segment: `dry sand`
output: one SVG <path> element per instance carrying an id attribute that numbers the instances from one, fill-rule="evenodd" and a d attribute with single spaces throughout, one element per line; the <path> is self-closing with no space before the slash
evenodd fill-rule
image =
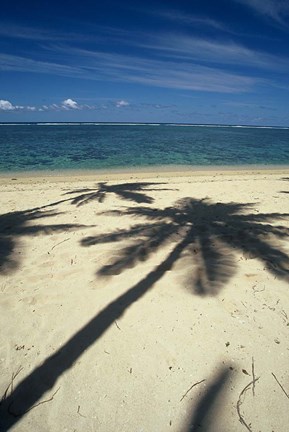
<path id="1" fill-rule="evenodd" d="M 0 431 L 12 431 L 189 432 L 195 431 L 218 432 L 247 431 L 288 432 L 289 381 L 289 168 L 272 171 L 154 173 L 74 175 L 26 178 L 21 176 L 1 178 L 0 255 L 0 395 L 3 399 L 0 408 Z"/>

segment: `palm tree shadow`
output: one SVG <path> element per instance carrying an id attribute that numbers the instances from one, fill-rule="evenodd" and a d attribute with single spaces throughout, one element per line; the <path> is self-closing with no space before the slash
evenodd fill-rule
<path id="1" fill-rule="evenodd" d="M 133 202 L 139 204 L 150 204 L 155 200 L 146 192 L 155 191 L 167 191 L 173 189 L 159 188 L 155 186 L 163 185 L 166 183 L 158 183 L 140 182 L 132 183 L 132 182 L 113 185 L 108 185 L 107 182 L 98 182 L 94 188 L 86 188 L 73 190 L 62 194 L 65 196 L 69 196 L 69 198 L 65 198 L 56 202 L 46 205 L 40 208 L 45 208 L 57 205 L 66 202 L 71 202 L 72 205 L 81 206 L 93 202 L 103 203 L 109 195 L 114 195 L 121 199 Z"/>
<path id="2" fill-rule="evenodd" d="M 61 214 L 61 213 L 53 211 L 41 211 L 37 209 L 33 209 L 29 210 L 12 212 L 0 215 L 0 273 L 8 273 L 17 269 L 20 264 L 20 255 L 15 253 L 15 252 L 20 245 L 20 238 L 42 234 L 49 234 L 83 227 L 82 225 L 72 224 L 63 224 L 43 225 L 38 223 L 41 219 L 55 217 Z"/>
<path id="3" fill-rule="evenodd" d="M 125 200 L 132 201 L 139 204 L 144 203 L 150 204 L 153 202 L 153 198 L 149 196 L 146 192 L 149 191 L 165 191 L 170 190 L 165 188 L 159 189 L 151 186 L 163 185 L 165 183 L 150 183 L 146 182 L 132 183 L 125 183 L 113 185 L 108 185 L 107 182 L 99 182 L 96 187 L 97 188 L 89 189 L 90 188 L 84 189 L 76 190 L 68 192 L 64 195 L 81 194 L 71 199 L 73 204 L 80 206 L 86 204 L 92 201 L 97 201 L 101 203 L 106 199 L 107 195 L 114 194 L 121 199 Z"/>
<path id="4" fill-rule="evenodd" d="M 177 259 L 186 265 L 187 281 L 184 283 L 200 295 L 214 295 L 225 285 L 235 272 L 237 265 L 235 256 L 237 252 L 242 252 L 244 259 L 256 258 L 263 262 L 265 268 L 278 277 L 283 278 L 289 281 L 289 257 L 280 245 L 280 240 L 285 240 L 289 233 L 289 227 L 269 224 L 275 221 L 289 216 L 289 214 L 261 214 L 254 211 L 253 205 L 232 203 L 225 204 L 212 202 L 208 199 L 199 200 L 191 198 L 185 198 L 176 202 L 174 206 L 161 209 L 148 207 L 128 208 L 122 211 L 109 212 L 118 216 L 127 215 L 145 218 L 147 223 L 135 225 L 128 230 L 121 230 L 111 233 L 83 238 L 82 245 L 87 247 L 104 243 L 126 242 L 126 245 L 121 248 L 108 264 L 102 267 L 97 274 L 101 276 L 109 276 L 119 274 L 128 268 L 133 267 L 140 262 L 152 257 L 154 253 L 167 245 L 179 245 L 182 249 Z"/>
<path id="5" fill-rule="evenodd" d="M 9 396 L 5 397 L 0 408 L 2 412 L 2 430 L 6 431 L 10 428 L 31 409 L 44 393 L 53 388 L 58 378 L 73 365 L 76 360 L 94 343 L 98 340 L 115 321 L 120 318 L 131 305 L 143 296 L 180 260 L 185 259 L 187 255 L 191 259 L 199 255 L 197 263 L 197 278 L 190 280 L 191 286 L 195 287 L 195 292 L 200 295 L 214 295 L 232 276 L 236 263 L 233 258 L 233 252 L 237 250 L 250 254 L 266 263 L 268 269 L 274 274 L 288 279 L 288 267 L 289 259 L 285 252 L 278 249 L 274 241 L 288 237 L 288 227 L 269 225 L 268 223 L 289 215 L 250 213 L 244 213 L 252 207 L 248 204 L 213 204 L 208 199 L 202 200 L 187 198 L 177 202 L 175 206 L 164 209 L 138 208 L 129 208 L 119 214 L 147 217 L 149 221 L 145 224 L 135 226 L 128 230 L 120 230 L 116 232 L 94 237 L 88 237 L 82 241 L 83 246 L 134 239 L 131 245 L 122 249 L 119 256 L 113 259 L 112 263 L 102 268 L 98 274 L 103 275 L 117 274 L 143 260 L 147 259 L 158 249 L 169 243 L 171 247 L 167 256 L 141 280 L 105 307 L 59 349 L 19 383 Z M 225 382 L 225 373 L 219 379 Z"/>
<path id="6" fill-rule="evenodd" d="M 211 431 L 211 432 L 215 431 L 214 418 L 216 414 L 214 409 L 217 401 L 221 398 L 222 394 L 225 390 L 229 377 L 229 368 L 222 367 L 215 376 L 213 380 L 207 388 L 204 394 L 200 399 L 186 426 L 186 432 L 196 432 L 200 430 L 208 432 Z"/>

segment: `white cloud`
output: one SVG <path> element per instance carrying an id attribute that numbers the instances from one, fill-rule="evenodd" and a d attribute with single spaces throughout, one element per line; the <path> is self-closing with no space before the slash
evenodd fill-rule
<path id="1" fill-rule="evenodd" d="M 186 48 L 182 47 L 179 51 L 173 38 L 165 42 L 162 38 L 155 43 L 154 49 L 158 54 L 158 59 L 153 59 L 114 53 L 93 51 L 65 46 L 54 47 L 54 51 L 63 54 L 63 64 L 46 63 L 28 59 L 0 54 L 1 70 L 28 71 L 63 76 L 70 76 L 85 79 L 125 82 L 142 82 L 147 85 L 153 85 L 158 87 L 223 92 L 242 92 L 247 91 L 256 83 L 260 81 L 254 72 L 252 77 L 234 72 L 226 72 L 220 68 L 225 63 L 230 63 L 229 54 L 232 50 L 232 44 L 228 46 L 216 43 L 211 45 L 208 41 L 190 41 L 180 38 L 179 41 L 187 44 Z M 234 53 L 234 60 L 238 61 L 245 60 L 253 67 L 257 65 L 278 65 L 282 68 L 282 59 L 272 56 L 262 56 L 255 62 L 254 52 L 250 51 L 240 55 L 241 46 L 238 54 Z M 83 67 L 72 68 L 66 65 L 70 62 L 70 56 L 74 56 Z M 221 73 L 224 79 L 221 86 L 219 81 L 217 85 L 214 84 L 214 76 Z M 212 82 L 208 87 L 202 84 L 202 75 L 205 83 L 211 80 L 207 79 L 212 77 Z M 205 67 L 199 63 L 210 62 L 209 66 Z M 62 109 L 71 109 L 71 107 L 62 104 Z M 194 43 L 201 49 L 193 49 Z M 234 47 L 238 53 L 238 45 Z M 246 65 L 246 61 L 242 62 L 242 66 Z M 185 71 L 186 81 L 183 80 Z M 285 68 L 289 69 L 286 63 Z"/>
<path id="2" fill-rule="evenodd" d="M 0 70 L 3 71 L 31 72 L 36 73 L 42 73 L 60 76 L 77 77 L 82 78 L 84 74 L 83 69 L 63 64 L 56 63 L 47 61 L 45 62 L 37 60 L 30 58 L 0 53 Z"/>
<path id="3" fill-rule="evenodd" d="M 26 111 L 32 112 L 55 111 L 79 110 L 93 110 L 98 108 L 93 105 L 80 105 L 75 101 L 69 98 L 58 104 L 55 103 L 48 105 L 35 106 L 31 105 L 14 105 L 9 101 L 0 99 L 0 111 Z M 127 102 L 123 101 L 119 101 L 120 106 L 125 106 Z"/>
<path id="4" fill-rule="evenodd" d="M 136 40 L 136 45 L 143 49 L 150 50 L 150 55 L 142 56 L 96 51 L 64 46 L 55 47 L 56 51 L 61 53 L 68 64 L 67 53 L 74 56 L 78 64 L 85 65 L 82 78 L 118 82 L 135 82 L 150 86 L 212 92 L 231 93 L 241 93 L 250 91 L 258 85 L 274 85 L 271 72 L 288 73 L 289 69 L 289 59 L 283 57 L 252 49 L 232 41 L 221 41 L 178 34 L 173 35 L 165 34 L 151 35 L 146 42 Z"/>
<path id="5" fill-rule="evenodd" d="M 116 102 L 116 107 L 120 108 L 123 107 L 129 106 L 129 103 L 128 102 L 124 100 L 121 100 Z"/>
<path id="6" fill-rule="evenodd" d="M 122 43 L 139 48 L 144 55 L 130 55 L 106 51 L 95 51 L 73 47 L 67 44 L 46 46 L 46 49 L 61 55 L 61 63 L 45 62 L 32 59 L 8 55 L 0 53 L 0 70 L 7 71 L 30 71 L 36 73 L 41 73 L 107 82 L 126 82 L 139 83 L 150 86 L 198 91 L 229 93 L 240 93 L 250 91 L 258 85 L 274 85 L 274 80 L 280 82 L 280 74 L 289 73 L 289 58 L 283 57 L 256 50 L 232 41 L 220 41 L 207 38 L 190 37 L 186 34 L 167 34 L 161 33 L 147 35 L 145 42 L 138 32 L 128 38 L 124 31 Z M 69 97 L 58 105 L 42 106 L 42 110 L 75 110 L 98 109 L 97 107 L 79 104 Z M 113 102 L 115 107 L 120 108 L 130 105 L 126 100 Z M 249 4 L 249 0 L 232 0 L 245 5 Z M 252 0 L 252 4 L 262 5 L 259 0 Z M 263 0 L 267 4 L 272 5 L 272 0 Z M 278 77 L 272 77 L 272 71 L 278 73 Z M 72 66 L 72 57 L 75 64 L 81 66 Z"/>
<path id="7" fill-rule="evenodd" d="M 256 76 L 252 77 L 242 74 L 231 72 L 227 72 L 218 67 L 205 66 L 198 64 L 198 59 L 187 58 L 180 62 L 179 58 L 173 59 L 163 59 L 160 55 L 158 60 L 129 56 L 128 55 L 94 52 L 83 50 L 77 50 L 79 54 L 89 58 L 86 60 L 94 63 L 90 70 L 94 70 L 95 75 L 103 76 L 114 81 L 136 82 L 152 86 L 167 88 L 183 89 L 201 91 L 209 91 L 230 93 L 243 92 L 250 90 L 253 85 L 260 81 Z"/>
<path id="8" fill-rule="evenodd" d="M 90 35 L 86 35 L 82 33 L 69 32 L 65 33 L 51 28 L 49 30 L 36 27 L 32 27 L 17 25 L 14 23 L 1 22 L 0 31 L 0 35 L 7 38 L 18 39 L 24 39 L 36 41 L 69 41 L 73 40 L 78 42 L 81 41 L 86 41 L 91 39 Z"/>
<path id="9" fill-rule="evenodd" d="M 5 100 L 0 100 L 0 111 L 37 111 L 37 108 L 34 106 L 30 106 L 14 105 L 9 101 Z"/>
<path id="10" fill-rule="evenodd" d="M 62 102 L 62 106 L 65 108 L 70 109 L 78 109 L 80 108 L 77 102 L 69 98 L 67 99 Z"/>
<path id="11" fill-rule="evenodd" d="M 217 21 L 204 16 L 192 15 L 186 14 L 177 10 L 170 10 L 156 11 L 158 10 L 148 11 L 146 9 L 146 12 L 160 17 L 171 21 L 178 22 L 183 25 L 196 26 L 204 26 L 215 29 L 220 30 L 227 31 L 227 28 L 221 23 Z"/>
<path id="12" fill-rule="evenodd" d="M 0 100 L 0 110 L 4 111 L 8 111 L 15 110 L 16 107 L 12 105 L 12 103 L 6 100 Z"/>
<path id="13" fill-rule="evenodd" d="M 159 58 L 163 58 L 162 62 L 168 59 L 175 62 L 183 59 L 186 63 L 191 62 L 196 66 L 204 63 L 211 66 L 213 63 L 217 69 L 231 65 L 243 66 L 253 68 L 268 70 L 289 71 L 289 62 L 287 58 L 284 59 L 278 56 L 260 51 L 250 49 L 243 45 L 232 41 L 220 41 L 178 34 L 163 34 L 157 36 L 154 40 L 150 40 L 143 45 L 143 47 L 157 52 Z"/>
<path id="14" fill-rule="evenodd" d="M 79 110 L 93 110 L 97 109 L 97 106 L 93 105 L 83 104 L 78 104 L 77 102 L 70 98 L 67 99 L 58 104 L 57 103 L 53 103 L 49 105 L 43 105 L 37 110 L 41 111 L 58 111 Z"/>
<path id="15" fill-rule="evenodd" d="M 261 14 L 269 17 L 281 24 L 285 24 L 284 17 L 289 15 L 289 4 L 287 0 L 233 0 L 236 2 L 240 3 L 253 9 L 257 12 Z"/>

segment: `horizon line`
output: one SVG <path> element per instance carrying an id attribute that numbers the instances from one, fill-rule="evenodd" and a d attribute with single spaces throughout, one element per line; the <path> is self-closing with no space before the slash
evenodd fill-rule
<path id="1" fill-rule="evenodd" d="M 289 126 L 276 125 L 240 124 L 214 123 L 198 123 L 176 122 L 134 122 L 126 121 L 128 122 L 108 121 L 107 122 L 101 121 L 42 121 L 36 121 L 14 122 L 4 122 L 0 121 L 0 125 L 59 125 L 113 125 L 130 125 L 135 126 L 139 125 L 156 126 L 166 125 L 171 126 L 182 126 L 205 127 L 220 127 L 261 128 L 268 128 L 289 129 Z"/>

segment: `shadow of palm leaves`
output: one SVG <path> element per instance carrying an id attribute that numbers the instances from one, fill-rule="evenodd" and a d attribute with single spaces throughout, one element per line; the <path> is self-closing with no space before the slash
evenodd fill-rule
<path id="1" fill-rule="evenodd" d="M 289 257 L 276 241 L 288 238 L 289 231 L 288 227 L 272 225 L 269 223 L 289 216 L 288 214 L 263 214 L 252 212 L 253 206 L 246 204 L 228 203 L 230 204 L 213 203 L 208 199 L 199 200 L 190 198 L 185 198 L 176 202 L 175 206 L 162 209 L 144 207 L 138 208 L 128 208 L 124 211 L 112 212 L 112 214 L 144 217 L 150 222 L 136 225 L 129 229 L 87 238 L 82 241 L 82 246 L 90 246 L 103 243 L 114 243 L 129 240 L 130 244 L 122 248 L 109 264 L 101 268 L 98 274 L 103 276 L 119 274 L 127 268 L 135 266 L 138 262 L 146 260 L 152 256 L 156 251 L 169 243 L 177 245 L 180 250 L 177 259 L 189 262 L 187 266 L 188 283 L 198 295 L 215 294 L 230 278 L 234 274 L 236 267 L 235 251 L 242 252 L 245 259 L 257 258 L 263 262 L 266 268 L 276 276 L 285 278 L 289 281 Z M 174 261 L 168 269 L 172 268 Z"/>
<path id="2" fill-rule="evenodd" d="M 163 191 L 169 189 L 157 189 L 151 186 L 161 185 L 164 183 L 150 183 L 146 182 L 136 183 L 125 183 L 114 185 L 109 185 L 105 182 L 98 183 L 96 188 L 90 189 L 82 189 L 73 191 L 66 193 L 66 195 L 80 193 L 77 197 L 72 198 L 72 204 L 81 205 L 88 203 L 95 200 L 101 203 L 104 201 L 108 194 L 114 194 L 120 198 L 124 200 L 128 200 L 137 203 L 145 203 L 149 204 L 153 202 L 153 199 L 145 192 L 150 191 Z"/>
<path id="3" fill-rule="evenodd" d="M 137 203 L 150 204 L 155 200 L 146 192 L 155 191 L 166 191 L 171 189 L 161 188 L 155 188 L 155 186 L 163 185 L 165 183 L 150 183 L 146 182 L 132 183 L 125 183 L 114 185 L 109 185 L 105 182 L 100 182 L 93 188 L 86 188 L 73 190 L 65 193 L 64 196 L 77 195 L 40 207 L 45 208 L 66 202 L 70 202 L 74 205 L 79 206 L 90 203 L 94 201 L 101 203 L 110 195 L 114 194 L 121 199 L 131 201 Z"/>
<path id="4" fill-rule="evenodd" d="M 53 211 L 40 211 L 36 209 L 14 212 L 12 212 L 0 215 L 0 273 L 3 273 L 15 270 L 18 268 L 20 260 L 20 255 L 14 253 L 19 244 L 20 238 L 27 236 L 34 236 L 38 234 L 49 234 L 55 232 L 59 232 L 79 228 L 83 225 L 68 224 L 41 225 L 38 223 L 40 219 L 55 217 L 61 213 Z"/>

